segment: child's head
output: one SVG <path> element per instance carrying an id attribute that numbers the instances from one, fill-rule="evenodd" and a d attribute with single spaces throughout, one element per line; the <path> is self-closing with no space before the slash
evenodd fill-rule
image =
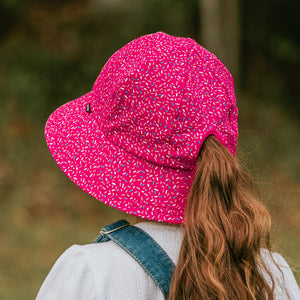
<path id="1" fill-rule="evenodd" d="M 193 179 L 197 158 L 204 140 L 210 135 L 214 135 L 234 156 L 238 133 L 237 118 L 237 111 L 232 77 L 223 64 L 212 54 L 191 39 L 179 38 L 159 32 L 138 38 L 117 51 L 107 62 L 96 81 L 91 92 L 62 106 L 51 115 L 46 126 L 46 140 L 53 157 L 62 169 L 78 186 L 97 199 L 111 206 L 131 214 L 148 219 L 172 223 L 182 223 L 186 198 Z"/>

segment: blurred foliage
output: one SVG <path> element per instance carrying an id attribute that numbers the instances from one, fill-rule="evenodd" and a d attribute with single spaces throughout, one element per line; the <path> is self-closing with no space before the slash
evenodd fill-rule
<path id="1" fill-rule="evenodd" d="M 153 0 L 149 1 L 93 0 L 60 1 L 22 0 L 0 0 L 0 97 L 1 101 L 0 118 L 0 191 L 1 195 L 0 236 L 0 299 L 32 299 L 58 255 L 73 243 L 88 243 L 94 239 L 102 225 L 122 216 L 122 214 L 92 199 L 67 179 L 52 160 L 44 142 L 43 129 L 48 115 L 60 105 L 89 91 L 100 70 L 110 55 L 129 41 L 141 35 L 161 30 L 174 35 L 192 37 L 201 42 L 199 23 L 200 13 L 197 0 Z M 299 50 L 299 23 L 295 15 L 299 8 L 299 2 L 295 0 L 255 0 L 240 2 L 242 32 L 240 77 L 235 79 L 240 113 L 240 153 L 253 174 L 261 183 L 263 197 L 272 214 L 274 226 L 273 238 L 280 251 L 295 268 L 295 275 L 300 264 L 300 250 L 299 155 L 300 151 L 299 130 L 298 72 L 300 63 Z"/>
<path id="2" fill-rule="evenodd" d="M 251 1 L 241 1 L 242 41 L 242 74 L 243 88 L 254 97 L 261 99 L 271 105 L 278 104 L 290 114 L 299 121 L 300 106 L 297 100 L 299 75 L 297 73 L 300 66 L 300 46 L 299 42 L 300 30 L 300 24 L 298 20 L 297 13 L 300 9 L 300 2 L 295 0 L 289 0 L 285 1 L 277 0 L 272 1 L 268 0 L 255 0 Z"/>

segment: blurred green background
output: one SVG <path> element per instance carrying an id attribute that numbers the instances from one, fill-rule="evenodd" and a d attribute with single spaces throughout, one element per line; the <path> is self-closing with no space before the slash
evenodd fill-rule
<path id="1" fill-rule="evenodd" d="M 240 116 L 240 136 L 238 154 L 259 182 L 261 187 L 262 199 L 269 209 L 273 220 L 272 238 L 275 250 L 280 252 L 291 265 L 299 283 L 300 259 L 300 216 L 299 185 L 300 180 L 299 97 L 299 70 L 300 64 L 299 37 L 300 25 L 297 16 L 299 0 L 215 0 L 148 0 L 78 0 L 74 1 L 0 0 L 0 39 L 0 199 L 0 299 L 33 299 L 46 275 L 59 255 L 70 245 L 92 242 L 103 225 L 125 215 L 94 200 L 74 185 L 59 169 L 51 157 L 45 144 L 43 132 L 46 119 L 55 108 L 89 91 L 102 67 L 110 55 L 132 39 L 144 34 L 160 31 L 179 36 L 190 36 L 220 57 L 234 75 Z M 134 221 L 130 216 L 124 216 L 129 220 Z"/>

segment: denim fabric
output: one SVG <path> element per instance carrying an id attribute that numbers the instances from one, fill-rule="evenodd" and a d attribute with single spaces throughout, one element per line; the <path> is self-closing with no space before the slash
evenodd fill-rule
<path id="1" fill-rule="evenodd" d="M 101 243 L 110 240 L 114 241 L 117 244 L 136 260 L 153 280 L 163 293 L 165 299 L 167 299 L 169 289 L 173 272 L 175 268 L 174 264 L 167 254 L 153 238 L 141 229 L 130 225 L 126 220 L 120 220 L 103 228 L 100 232 L 100 234 L 95 241 L 95 243 Z"/>

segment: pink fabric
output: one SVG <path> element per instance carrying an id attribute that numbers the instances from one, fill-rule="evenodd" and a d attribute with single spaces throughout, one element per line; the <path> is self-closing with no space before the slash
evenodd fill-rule
<path id="1" fill-rule="evenodd" d="M 111 206 L 131 214 L 148 219 L 172 223 L 181 223 L 183 219 L 185 202 L 193 178 L 195 165 L 201 146 L 207 136 L 213 134 L 234 156 L 238 133 L 237 110 L 232 76 L 222 63 L 212 54 L 191 39 L 171 36 L 161 32 L 138 38 L 117 51 L 107 62 L 96 81 L 91 92 L 58 108 L 47 121 L 45 133 L 49 149 L 57 163 L 70 179 L 90 195 Z M 91 112 L 85 110 L 89 103 Z"/>

